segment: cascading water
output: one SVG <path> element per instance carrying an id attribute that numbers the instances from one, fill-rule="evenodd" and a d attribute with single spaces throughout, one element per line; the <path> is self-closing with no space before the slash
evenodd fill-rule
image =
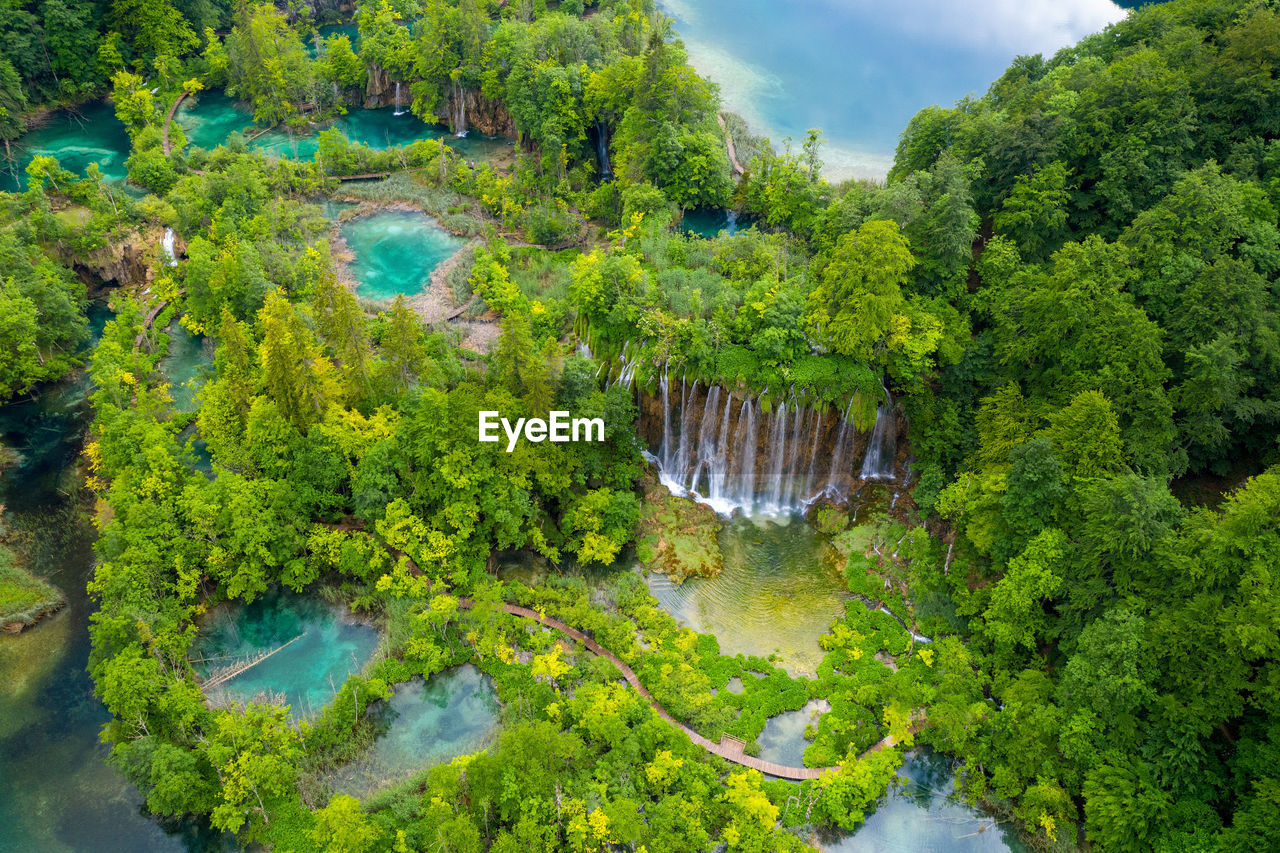
<path id="1" fill-rule="evenodd" d="M 401 108 L 401 82 L 397 81 L 395 84 L 394 97 L 394 106 L 393 115 L 398 116 L 403 115 L 406 111 Z"/>
<path id="2" fill-rule="evenodd" d="M 891 397 L 886 387 L 884 404 L 878 407 L 876 420 L 861 468 L 860 477 L 865 480 L 893 480 L 896 449 L 896 430 Z"/>
<path id="3" fill-rule="evenodd" d="M 176 267 L 178 263 L 175 253 L 175 234 L 172 228 L 166 228 L 162 242 L 162 249 L 168 266 L 172 267 Z"/>
<path id="4" fill-rule="evenodd" d="M 465 96 L 466 92 L 459 82 L 454 81 L 454 96 L 456 107 L 455 136 L 459 138 L 463 138 L 467 136 L 468 132 L 466 121 L 466 100 Z"/>
<path id="5" fill-rule="evenodd" d="M 596 150 L 602 183 L 612 181 L 613 175 L 609 158 L 607 128 L 601 120 L 596 121 Z"/>
<path id="6" fill-rule="evenodd" d="M 660 481 L 675 493 L 691 497 L 727 516 L 739 511 L 749 515 L 779 516 L 799 512 L 820 496 L 837 501 L 845 500 L 858 472 L 850 464 L 858 431 L 851 423 L 852 400 L 836 423 L 824 418 L 822 410 L 805 408 L 795 399 L 780 401 L 766 414 L 759 399 L 739 399 L 720 386 L 701 387 L 696 380 L 691 386 L 682 380 L 678 400 L 673 392 L 668 369 L 664 368 L 658 379 L 657 404 L 661 406 L 661 434 L 651 433 L 658 452 L 648 457 L 658 468 Z"/>

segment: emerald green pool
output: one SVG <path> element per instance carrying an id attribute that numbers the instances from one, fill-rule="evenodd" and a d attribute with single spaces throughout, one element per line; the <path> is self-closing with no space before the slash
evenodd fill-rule
<path id="1" fill-rule="evenodd" d="M 205 679 L 216 678 L 220 672 L 276 649 L 280 650 L 217 687 L 210 688 L 206 693 L 214 703 L 242 703 L 278 699 L 288 705 L 293 718 L 308 718 L 319 712 L 332 698 L 350 674 L 360 671 L 377 649 L 380 639 L 377 629 L 352 619 L 342 608 L 312 597 L 273 590 L 249 604 L 234 604 L 215 608 L 206 619 L 190 654 L 197 670 Z"/>
<path id="2" fill-rule="evenodd" d="M 193 335 L 175 321 L 165 331 L 170 337 L 167 355 L 159 362 L 159 368 L 168 380 L 174 408 L 180 412 L 193 412 L 197 407 L 196 395 L 212 364 L 212 345 L 203 336 Z"/>
<path id="3" fill-rule="evenodd" d="M 393 697 L 370 707 L 369 711 L 379 732 L 374 744 L 360 757 L 331 774 L 327 780 L 333 792 L 363 797 L 402 780 L 417 771 L 486 748 L 497 732 L 500 707 L 491 680 L 472 664 L 466 664 L 435 675 L 425 683 L 421 678 L 395 685 Z"/>
<path id="4" fill-rule="evenodd" d="M 62 109 L 52 112 L 43 125 L 22 136 L 12 144 L 14 159 L 6 162 L 0 150 L 0 162 L 4 173 L 0 178 L 0 190 L 21 191 L 27 187 L 26 167 L 36 155 L 56 157 L 62 167 L 80 176 L 90 163 L 97 162 L 105 179 L 122 182 L 128 175 L 125 163 L 130 151 L 130 140 L 123 125 L 117 120 L 112 106 L 101 100 L 83 105 L 73 110 Z"/>
<path id="5" fill-rule="evenodd" d="M 223 144 L 233 132 L 241 132 L 246 138 L 250 148 L 288 159 L 312 159 L 317 152 L 319 131 L 331 127 L 341 130 L 348 139 L 381 151 L 425 139 L 441 139 L 469 158 L 483 158 L 513 147 L 510 140 L 490 139 L 476 133 L 459 139 L 442 126 L 426 124 L 407 110 L 398 115 L 393 108 L 369 110 L 355 109 L 332 121 L 312 126 L 302 133 L 292 133 L 279 127 L 264 131 L 253 123 L 252 113 L 242 104 L 220 92 L 210 92 L 184 100 L 175 117 L 186 134 L 190 145 L 211 149 Z"/>
<path id="6" fill-rule="evenodd" d="M 358 284 L 357 295 L 370 300 L 390 300 L 401 294 L 411 295 L 420 292 L 426 287 L 435 268 L 462 248 L 465 241 L 447 232 L 433 219 L 420 212 L 389 210 L 350 220 L 341 226 L 342 237 L 354 255 L 351 270 Z"/>

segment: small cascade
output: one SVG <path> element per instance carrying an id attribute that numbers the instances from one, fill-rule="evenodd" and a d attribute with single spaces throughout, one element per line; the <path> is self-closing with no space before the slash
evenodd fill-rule
<path id="1" fill-rule="evenodd" d="M 172 228 L 166 228 L 162 241 L 162 249 L 165 256 L 167 265 L 171 267 L 175 267 L 179 264 L 175 254 L 175 234 Z"/>
<path id="2" fill-rule="evenodd" d="M 893 480 L 896 449 L 896 428 L 892 402 L 889 392 L 885 388 L 885 401 L 877 410 L 877 417 L 861 468 L 860 477 L 865 480 Z"/>
<path id="3" fill-rule="evenodd" d="M 602 121 L 596 120 L 596 150 L 600 172 L 601 182 L 609 182 L 614 178 L 609 157 L 607 128 Z"/>
<path id="4" fill-rule="evenodd" d="M 462 139 L 468 135 L 468 131 L 466 123 L 466 100 L 465 96 L 466 92 L 459 81 L 454 81 L 454 99 L 456 107 L 455 126 L 455 136 Z"/>
<path id="5" fill-rule="evenodd" d="M 333 81 L 331 84 L 333 97 L 335 103 L 337 103 L 340 99 L 339 87 L 336 81 Z"/>
<path id="6" fill-rule="evenodd" d="M 618 385 L 630 388 L 634 380 L 634 376 L 639 363 L 639 358 L 633 359 L 629 357 L 630 342 L 627 342 L 618 358 L 618 366 L 616 376 L 610 371 L 606 379 L 606 388 Z"/>
<path id="7" fill-rule="evenodd" d="M 401 108 L 401 82 L 397 81 L 395 84 L 394 95 L 394 106 L 393 115 L 398 116 L 403 115 L 406 111 Z"/>

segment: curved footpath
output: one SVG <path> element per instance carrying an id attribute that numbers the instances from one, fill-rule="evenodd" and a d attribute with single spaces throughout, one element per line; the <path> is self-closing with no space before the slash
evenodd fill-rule
<path id="1" fill-rule="evenodd" d="M 610 661 L 622 674 L 627 681 L 650 705 L 659 716 L 686 734 L 694 744 L 733 763 L 758 770 L 768 775 L 796 781 L 816 779 L 828 771 L 838 771 L 840 767 L 811 768 L 787 766 L 761 760 L 745 754 L 743 743 L 735 738 L 724 737 L 720 743 L 713 742 L 671 716 L 648 692 L 632 669 L 611 652 L 580 631 L 546 615 L 518 605 L 503 603 L 500 608 L 507 613 L 539 622 L 581 643 L 594 654 Z M 863 755 L 892 747 L 894 743 L 891 734 L 867 750 Z M 469 599 L 459 598 L 459 607 L 469 609 L 475 603 Z"/>

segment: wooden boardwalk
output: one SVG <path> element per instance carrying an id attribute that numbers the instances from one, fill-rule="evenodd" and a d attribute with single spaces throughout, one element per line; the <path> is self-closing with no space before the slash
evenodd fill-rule
<path id="1" fill-rule="evenodd" d="M 504 603 L 500 608 L 509 614 L 530 619 L 552 628 L 580 642 L 591 652 L 610 661 L 622 674 L 627 681 L 650 705 L 659 716 L 686 734 L 692 742 L 707 751 L 739 765 L 755 769 L 772 776 L 798 781 L 816 779 L 826 772 L 839 770 L 840 766 L 820 768 L 792 767 L 765 761 L 745 754 L 743 741 L 729 736 L 723 737 L 720 743 L 713 742 L 674 718 L 652 697 L 631 668 L 611 652 L 583 633 L 555 619 L 525 607 Z M 892 745 L 892 738 L 887 738 L 867 751 L 872 752 Z M 475 603 L 465 598 L 459 600 L 459 607 L 470 608 Z"/>
<path id="2" fill-rule="evenodd" d="M 775 777 L 797 781 L 819 779 L 824 773 L 839 771 L 842 765 L 819 768 L 794 767 L 761 760 L 745 754 L 743 740 L 723 734 L 719 744 L 712 741 L 676 719 L 652 697 L 633 670 L 613 653 L 582 632 L 562 622 L 537 611 L 521 606 L 503 602 L 499 608 L 509 614 L 534 621 L 551 628 L 581 643 L 590 652 L 611 662 L 628 682 L 662 719 L 686 734 L 694 744 L 728 761 Z M 365 529 L 364 522 L 348 517 L 341 522 L 324 524 L 330 529 L 345 530 Z M 860 757 L 894 746 L 894 738 L 890 734 L 862 753 Z M 458 597 L 458 606 L 462 609 L 474 608 L 474 600 Z M 920 730 L 923 722 L 918 722 L 909 727 L 913 733 Z M 410 567 L 415 575 L 421 576 L 420 569 L 410 561 Z M 396 556 L 406 556 L 401 552 L 390 549 Z"/>

